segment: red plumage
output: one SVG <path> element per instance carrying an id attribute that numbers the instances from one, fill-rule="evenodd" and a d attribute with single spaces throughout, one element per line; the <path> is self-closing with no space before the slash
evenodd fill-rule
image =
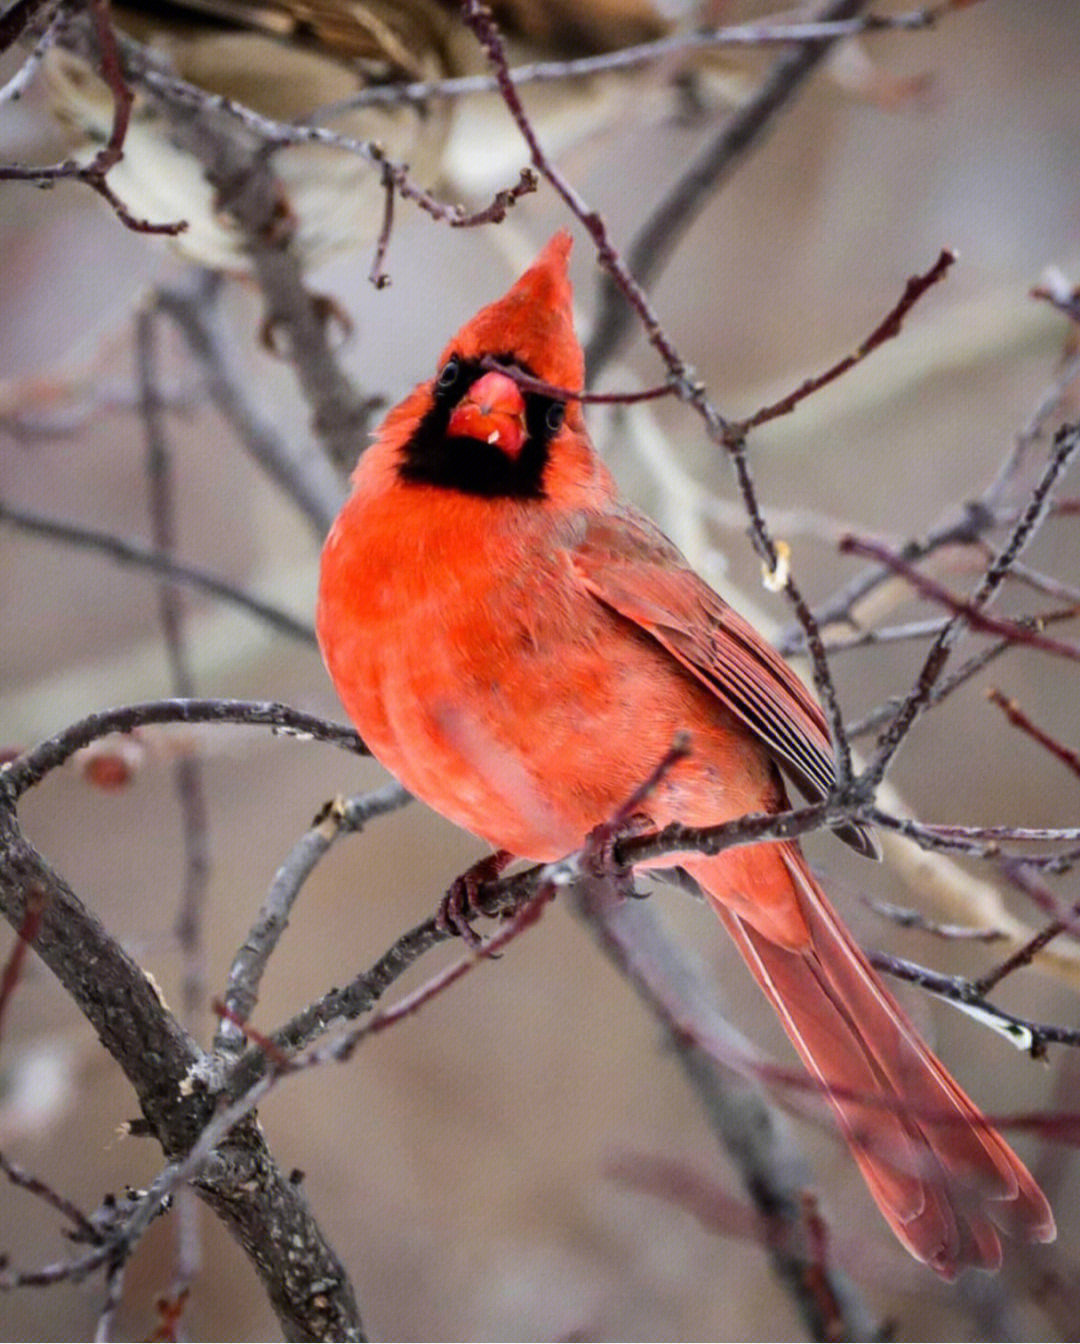
<path id="1" fill-rule="evenodd" d="M 354 486 L 324 549 L 317 622 L 323 656 L 346 709 L 374 754 L 420 798 L 493 846 L 533 860 L 553 860 L 575 849 L 632 794 L 685 730 L 692 750 L 668 772 L 643 805 L 652 824 L 701 826 L 787 806 L 780 767 L 811 797 L 827 791 L 832 773 L 829 735 L 818 705 L 774 650 L 701 579 L 650 520 L 623 500 L 588 439 L 580 406 L 522 392 L 505 374 L 484 372 L 483 356 L 511 362 L 534 377 L 574 392 L 583 387 L 583 356 L 572 325 L 568 234 L 557 234 L 509 293 L 477 314 L 445 348 L 436 378 L 417 387 L 387 418 L 353 475 Z M 926 1047 L 832 909 L 795 844 L 772 843 L 672 858 L 701 885 L 775 1009 L 805 1064 L 826 1091 L 872 1194 L 903 1245 L 947 1278 L 966 1265 L 995 1268 L 1001 1256 L 998 1228 L 1035 1241 L 1054 1237 L 1053 1214 L 1025 1167 Z M 873 851 L 870 838 L 853 826 L 841 834 L 859 850 Z"/>

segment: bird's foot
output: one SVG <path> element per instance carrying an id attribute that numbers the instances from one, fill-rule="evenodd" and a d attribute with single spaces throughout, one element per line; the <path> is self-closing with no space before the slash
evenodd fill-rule
<path id="1" fill-rule="evenodd" d="M 631 836 L 650 833 L 655 829 L 655 823 L 647 816 L 641 813 L 634 813 L 630 815 L 621 815 L 596 827 L 589 835 L 587 843 L 587 856 L 593 871 L 598 876 L 613 877 L 620 887 L 633 888 L 633 877 L 632 868 L 619 858 L 618 844 Z"/>
<path id="2" fill-rule="evenodd" d="M 514 855 L 507 850 L 499 850 L 480 860 L 455 879 L 440 903 L 435 919 L 437 929 L 442 933 L 461 937 L 472 950 L 482 949 L 482 940 L 472 926 L 472 920 L 485 914 L 476 901 L 484 884 L 497 878 L 514 859 Z"/>

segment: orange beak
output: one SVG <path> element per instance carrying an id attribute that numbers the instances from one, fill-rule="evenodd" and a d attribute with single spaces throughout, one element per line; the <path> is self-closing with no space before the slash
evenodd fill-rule
<path id="1" fill-rule="evenodd" d="M 454 437 L 468 437 L 495 445 L 510 457 L 516 459 L 527 436 L 525 420 L 525 401 L 520 387 L 508 375 L 492 370 L 477 379 L 453 411 L 448 422 L 448 434 Z"/>

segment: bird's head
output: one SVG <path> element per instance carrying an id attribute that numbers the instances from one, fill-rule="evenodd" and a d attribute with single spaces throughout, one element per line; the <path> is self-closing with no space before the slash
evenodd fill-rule
<path id="1" fill-rule="evenodd" d="M 432 485 L 490 498 L 547 498 L 560 475 L 595 476 L 595 456 L 586 436 L 579 401 L 555 393 L 580 392 L 584 382 L 584 357 L 573 326 L 572 291 L 567 269 L 572 240 L 567 232 L 556 233 L 533 264 L 503 296 L 481 309 L 444 348 L 434 377 L 422 385 L 386 420 L 379 439 L 397 444 L 397 472 L 404 482 Z M 517 374 L 551 387 L 550 393 L 519 382 Z"/>

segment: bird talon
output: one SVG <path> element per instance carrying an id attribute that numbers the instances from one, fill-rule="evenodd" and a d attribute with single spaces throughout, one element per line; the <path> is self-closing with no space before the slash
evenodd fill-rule
<path id="1" fill-rule="evenodd" d="M 614 876 L 619 879 L 628 879 L 631 875 L 631 866 L 625 863 L 618 857 L 617 847 L 625 839 L 653 831 L 654 825 L 650 818 L 641 813 L 635 813 L 627 817 L 602 823 L 593 830 L 588 838 L 587 847 L 596 874 Z"/>
<path id="2" fill-rule="evenodd" d="M 481 859 L 455 879 L 440 903 L 435 918 L 436 927 L 441 933 L 462 938 L 470 949 L 477 951 L 483 949 L 483 941 L 471 924 L 473 920 L 487 914 L 478 904 L 479 895 L 484 884 L 495 879 L 515 857 L 508 851 L 500 850 Z"/>

